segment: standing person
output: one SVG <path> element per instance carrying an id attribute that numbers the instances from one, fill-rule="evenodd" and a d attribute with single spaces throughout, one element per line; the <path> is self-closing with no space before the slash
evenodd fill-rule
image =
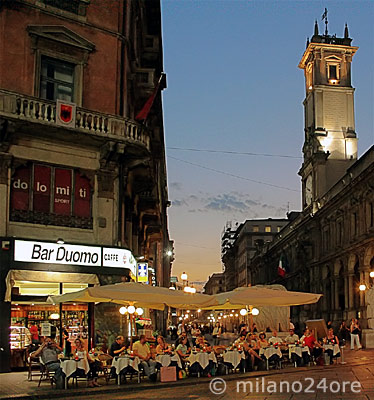
<path id="1" fill-rule="evenodd" d="M 216 322 L 214 327 L 212 336 L 213 336 L 214 341 L 214 345 L 219 345 L 220 337 L 222 333 L 222 329 L 219 322 Z"/>
<path id="2" fill-rule="evenodd" d="M 31 336 L 32 344 L 38 344 L 40 343 L 39 336 L 39 332 L 38 327 L 34 321 L 32 321 L 29 327 L 29 332 L 30 330 Z"/>
<path id="3" fill-rule="evenodd" d="M 46 337 L 42 345 L 33 353 L 33 357 L 38 357 L 40 356 L 44 364 L 48 371 L 55 372 L 56 388 L 61 390 L 64 386 L 64 374 L 60 366 L 60 363 L 58 358 L 58 354 L 62 352 L 62 350 L 56 343 L 56 342 L 49 337 Z"/>
<path id="4" fill-rule="evenodd" d="M 141 364 L 144 369 L 145 373 L 153 383 L 157 380 L 156 367 L 157 363 L 151 357 L 151 352 L 149 347 L 146 341 L 145 335 L 140 335 L 139 340 L 133 344 L 132 349 L 135 356 L 139 357 Z"/>
<path id="5" fill-rule="evenodd" d="M 70 357 L 72 350 L 71 343 L 69 340 L 69 333 L 66 327 L 65 326 L 62 332 L 64 343 L 64 356 L 68 358 L 69 357 Z"/>
<path id="6" fill-rule="evenodd" d="M 339 328 L 338 335 L 339 338 L 342 343 L 341 344 L 343 345 L 349 340 L 350 336 L 350 330 L 347 326 L 345 321 L 342 321 L 342 322 Z"/>
<path id="7" fill-rule="evenodd" d="M 187 328 L 183 319 L 182 322 L 179 324 L 177 332 L 178 336 L 180 336 L 185 333 L 187 334 Z"/>
<path id="8" fill-rule="evenodd" d="M 202 333 L 201 332 L 197 324 L 198 323 L 193 323 L 191 328 L 191 332 L 192 340 L 193 345 L 195 345 L 197 336 L 198 336 Z"/>
<path id="9" fill-rule="evenodd" d="M 350 327 L 351 339 L 351 350 L 354 350 L 355 346 L 355 342 L 357 346 L 357 350 L 361 349 L 362 347 L 361 345 L 359 336 L 361 329 L 359 325 L 358 320 L 354 318 L 352 318 Z"/>

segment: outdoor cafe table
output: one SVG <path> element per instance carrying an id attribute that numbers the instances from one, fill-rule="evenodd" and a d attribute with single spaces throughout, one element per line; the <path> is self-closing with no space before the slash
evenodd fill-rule
<path id="1" fill-rule="evenodd" d="M 294 345 L 290 344 L 288 345 L 289 355 L 290 360 L 292 357 L 292 353 L 294 353 L 301 358 L 302 357 L 302 353 L 307 352 L 309 356 L 310 354 L 309 347 L 307 346 L 301 346 L 293 344 Z"/>
<path id="2" fill-rule="evenodd" d="M 226 363 L 230 363 L 233 367 L 234 371 L 237 368 L 240 363 L 242 359 L 245 359 L 245 355 L 244 351 L 232 350 L 226 350 L 223 354 L 223 361 Z"/>
<path id="3" fill-rule="evenodd" d="M 340 348 L 338 344 L 325 344 L 324 343 L 323 348 L 326 352 L 326 350 L 332 350 L 333 352 L 333 356 L 335 357 L 339 352 L 340 354 Z"/>
<path id="4" fill-rule="evenodd" d="M 276 355 L 280 358 L 282 358 L 282 353 L 279 347 L 270 346 L 270 347 L 265 348 L 261 348 L 259 349 L 259 353 L 260 357 L 262 355 L 265 357 L 266 361 L 267 371 L 269 368 L 269 358 L 274 355 Z"/>
<path id="5" fill-rule="evenodd" d="M 81 359 L 77 360 L 71 359 L 73 360 L 61 360 L 60 362 L 61 368 L 65 376 L 64 387 L 66 390 L 69 377 L 70 377 L 78 370 L 76 369 L 80 369 L 84 370 L 85 374 L 87 375 L 90 369 L 88 361 L 85 359 Z"/>
<path id="6" fill-rule="evenodd" d="M 159 354 L 157 355 L 156 356 L 156 362 L 160 364 L 161 364 L 162 367 L 167 367 L 173 362 L 177 363 L 178 367 L 182 370 L 182 366 L 180 358 L 178 355 L 179 354 Z"/>
<path id="7" fill-rule="evenodd" d="M 215 355 L 213 351 L 211 352 L 192 352 L 188 358 L 187 359 L 191 366 L 196 362 L 204 369 L 209 365 L 209 361 L 212 361 L 213 363 L 217 363 L 217 360 Z"/>
<path id="8" fill-rule="evenodd" d="M 126 355 L 124 356 L 116 357 L 114 358 L 112 363 L 112 367 L 114 367 L 117 375 L 117 382 L 119 386 L 120 384 L 120 374 L 122 371 L 130 366 L 131 367 L 136 371 L 139 372 L 139 364 L 140 362 L 138 357 L 130 357 Z"/>

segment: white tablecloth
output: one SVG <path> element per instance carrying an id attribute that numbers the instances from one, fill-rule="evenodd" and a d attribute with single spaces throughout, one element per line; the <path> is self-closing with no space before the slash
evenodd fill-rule
<path id="1" fill-rule="evenodd" d="M 260 357 L 262 355 L 264 355 L 266 359 L 268 359 L 275 354 L 279 356 L 280 358 L 282 357 L 282 353 L 279 347 L 270 347 L 266 348 L 260 348 L 259 353 Z"/>
<path id="2" fill-rule="evenodd" d="M 309 347 L 307 346 L 301 346 L 291 345 L 290 343 L 289 348 L 289 358 L 293 357 L 292 356 L 292 353 L 294 353 L 300 357 L 302 357 L 302 353 L 305 352 L 306 352 L 310 355 Z"/>
<path id="3" fill-rule="evenodd" d="M 333 350 L 333 356 L 335 356 L 340 352 L 340 348 L 338 344 L 333 344 L 335 345 L 329 344 L 324 344 L 323 347 L 324 350 Z"/>
<path id="4" fill-rule="evenodd" d="M 82 359 L 78 361 L 72 360 L 65 360 L 60 362 L 62 371 L 63 371 L 66 377 L 67 378 L 71 376 L 77 369 L 81 369 L 85 371 L 86 375 L 90 370 L 88 361 L 86 359 Z"/>
<path id="5" fill-rule="evenodd" d="M 133 358 L 127 357 L 129 356 L 126 356 L 122 357 L 116 357 L 114 358 L 112 363 L 112 367 L 114 367 L 116 371 L 116 374 L 119 375 L 121 371 L 129 366 L 131 366 L 135 371 L 139 371 L 138 367 L 140 362 L 138 357 Z"/>
<path id="6" fill-rule="evenodd" d="M 202 368 L 204 369 L 208 366 L 209 362 L 209 361 L 213 361 L 215 364 L 217 361 L 214 352 L 206 353 L 208 352 L 197 352 L 196 354 L 192 353 L 190 355 L 187 360 L 190 362 L 190 365 L 194 364 L 195 362 L 199 363 Z"/>
<path id="7" fill-rule="evenodd" d="M 226 351 L 223 355 L 223 358 L 224 362 L 230 363 L 232 364 L 234 369 L 239 365 L 241 360 L 244 359 L 245 359 L 245 355 L 244 351 L 238 352 L 240 351 L 234 350 L 230 351 Z"/>
<path id="8" fill-rule="evenodd" d="M 163 354 L 161 355 L 157 355 L 156 357 L 156 361 L 164 367 L 170 366 L 171 362 L 177 362 L 178 367 L 181 368 L 182 368 L 180 357 L 176 354 L 168 355 L 170 354 Z"/>

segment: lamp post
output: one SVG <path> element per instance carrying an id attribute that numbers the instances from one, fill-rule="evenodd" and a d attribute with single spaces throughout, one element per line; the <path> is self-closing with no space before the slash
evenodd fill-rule
<path id="1" fill-rule="evenodd" d="M 374 288 L 374 281 L 373 283 L 374 277 L 374 271 L 370 271 L 369 276 L 369 278 L 370 282 L 368 283 L 364 282 L 360 283 L 359 288 L 360 291 L 363 292 L 367 290 L 367 289 L 371 289 Z"/>
<path id="2" fill-rule="evenodd" d="M 187 276 L 186 272 L 182 272 L 181 277 L 182 282 L 184 287 L 188 285 L 188 274 Z"/>

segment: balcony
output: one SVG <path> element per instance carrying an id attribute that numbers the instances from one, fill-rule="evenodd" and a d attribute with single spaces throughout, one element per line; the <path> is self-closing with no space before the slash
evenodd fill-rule
<path id="1" fill-rule="evenodd" d="M 95 137 L 101 137 L 116 140 L 122 140 L 151 149 L 149 135 L 145 128 L 140 124 L 129 119 L 104 113 L 95 112 L 79 107 L 76 108 L 76 117 L 75 128 L 68 128 L 62 127 L 56 124 L 56 103 L 51 101 L 29 96 L 0 89 L 0 116 L 15 120 L 27 121 L 31 123 L 47 125 L 53 127 L 70 130 Z"/>

